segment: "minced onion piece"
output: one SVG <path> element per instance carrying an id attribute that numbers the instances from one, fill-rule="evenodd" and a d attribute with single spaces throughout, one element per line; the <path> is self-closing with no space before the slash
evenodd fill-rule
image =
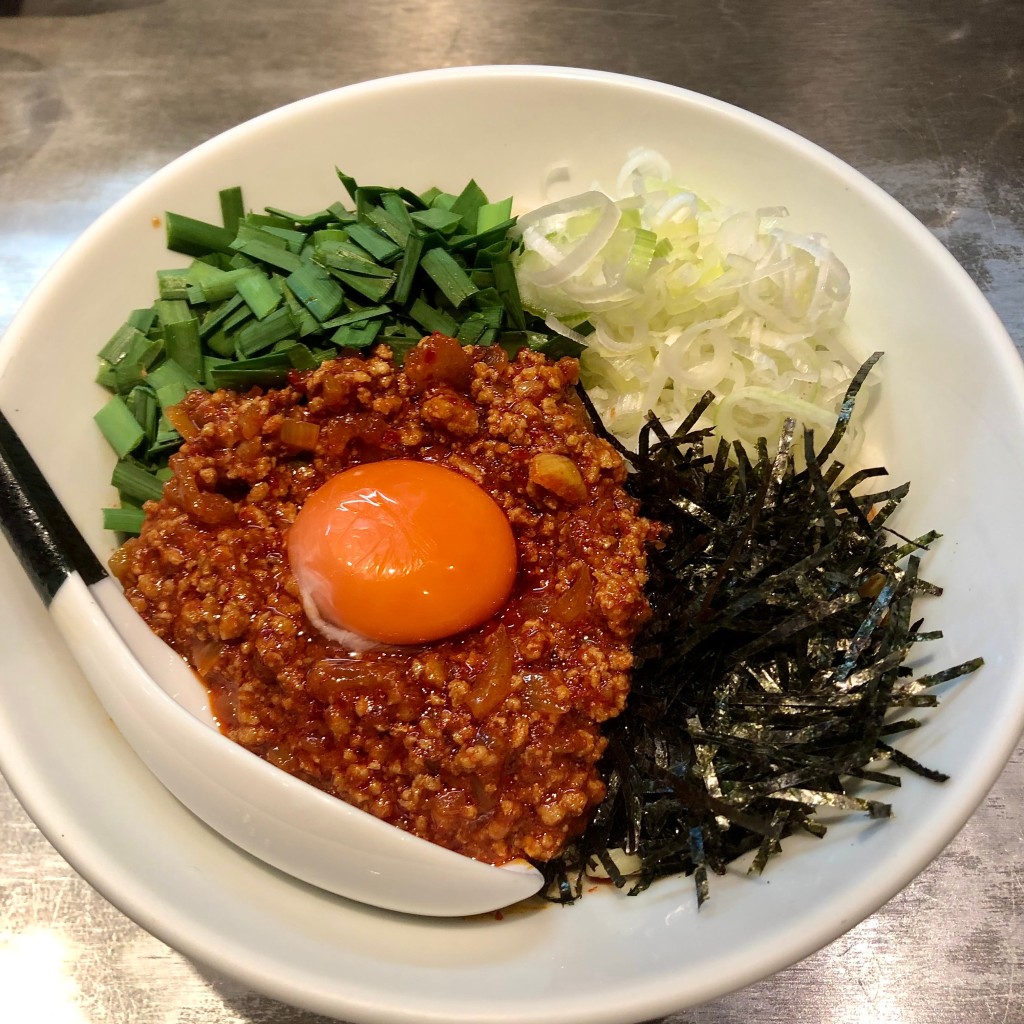
<path id="1" fill-rule="evenodd" d="M 650 149 L 633 150 L 618 175 L 615 197 L 595 190 L 563 198 L 519 218 L 515 231 L 524 243 L 515 268 L 524 305 L 543 316 L 549 329 L 587 345 L 581 359 L 583 381 L 606 425 L 625 441 L 635 437 L 649 409 L 665 423 L 681 420 L 706 390 L 717 395 L 704 420 L 728 439 L 753 447 L 760 436 L 779 437 L 786 417 L 794 416 L 810 429 L 833 423 L 858 362 L 847 350 L 844 319 L 849 301 L 849 273 L 821 235 L 798 235 L 779 226 L 788 211 L 778 206 L 749 211 L 726 208 L 698 195 L 674 180 L 666 158 Z M 594 328 L 588 335 L 574 329 L 586 321 Z"/>
<path id="2" fill-rule="evenodd" d="M 300 419 L 288 417 L 284 419 L 281 425 L 279 437 L 282 443 L 301 450 L 315 451 L 319 437 L 320 431 L 319 425 Z"/>

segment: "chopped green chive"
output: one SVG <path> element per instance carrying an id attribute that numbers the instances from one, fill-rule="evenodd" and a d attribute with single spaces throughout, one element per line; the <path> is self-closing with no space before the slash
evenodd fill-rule
<path id="1" fill-rule="evenodd" d="M 489 203 L 487 197 L 474 180 L 470 180 L 466 186 L 450 207 L 451 211 L 459 215 L 461 224 L 466 231 L 476 231 L 478 211 Z"/>
<path id="2" fill-rule="evenodd" d="M 502 201 L 484 204 L 478 208 L 475 226 L 475 231 L 478 236 L 498 227 L 508 225 L 511 218 L 512 204 L 512 198 L 510 197 Z"/>
<path id="3" fill-rule="evenodd" d="M 436 283 L 450 303 L 457 309 L 471 296 L 478 291 L 466 272 L 447 251 L 441 248 L 434 248 L 425 253 L 420 262 L 423 269 Z"/>
<path id="4" fill-rule="evenodd" d="M 144 520 L 144 513 L 140 507 L 127 503 L 115 508 L 104 508 L 102 512 L 104 529 L 121 533 L 136 535 L 140 533 Z"/>
<path id="5" fill-rule="evenodd" d="M 511 323 L 516 329 L 525 330 L 526 326 L 526 318 L 523 308 L 513 266 L 510 260 L 504 260 L 493 264 L 494 285 L 500 297 L 508 315 Z"/>
<path id="6" fill-rule="evenodd" d="M 192 318 L 193 314 L 188 302 L 176 299 L 174 300 L 159 300 L 153 304 L 159 324 L 164 327 L 170 324 L 181 322 Z"/>
<path id="7" fill-rule="evenodd" d="M 178 383 L 182 385 L 187 392 L 201 388 L 198 381 L 174 359 L 168 358 L 150 371 L 147 377 L 148 384 L 156 391 L 169 384 Z"/>
<path id="8" fill-rule="evenodd" d="M 389 207 L 383 208 L 373 208 L 368 213 L 368 219 L 385 235 L 398 245 L 404 247 L 412 227 L 412 222 L 407 212 L 401 218 L 394 215 Z M 392 193 L 383 197 L 385 201 L 389 198 L 395 199 L 399 198 Z"/>
<path id="9" fill-rule="evenodd" d="M 141 503 L 148 500 L 159 500 L 162 495 L 163 484 L 154 473 L 147 470 L 140 464 L 132 460 L 122 459 L 116 465 L 110 482 L 123 496 Z"/>
<path id="10" fill-rule="evenodd" d="M 151 442 L 155 436 L 159 407 L 158 399 L 152 389 L 144 384 L 134 388 L 127 397 L 125 401 L 132 414 L 143 430 L 146 439 Z"/>
<path id="11" fill-rule="evenodd" d="M 412 231 L 407 237 L 405 251 L 398 263 L 398 274 L 395 284 L 393 299 L 396 304 L 403 305 L 408 301 L 424 247 L 424 239 L 418 232 Z"/>
<path id="12" fill-rule="evenodd" d="M 281 239 L 289 251 L 298 254 L 305 243 L 307 239 L 305 233 L 283 226 L 269 225 L 264 228 L 267 235 Z"/>
<path id="13" fill-rule="evenodd" d="M 459 226 L 462 218 L 457 214 L 441 208 L 431 208 L 426 210 L 414 212 L 410 215 L 413 222 L 424 228 L 442 233 L 449 233 Z"/>
<path id="14" fill-rule="evenodd" d="M 234 364 L 235 360 L 231 358 L 209 355 L 204 357 L 204 369 L 203 382 L 205 387 L 210 390 L 215 390 L 217 386 L 214 381 L 212 373 L 214 369 Z"/>
<path id="15" fill-rule="evenodd" d="M 236 283 L 237 291 L 258 321 L 264 319 L 282 303 L 282 294 L 274 285 L 269 277 L 260 270 L 254 268 L 246 270 Z"/>
<path id="16" fill-rule="evenodd" d="M 324 329 L 331 329 L 360 323 L 388 315 L 391 311 L 391 307 L 384 305 L 379 305 L 354 310 L 341 315 L 323 323 Z"/>
<path id="17" fill-rule="evenodd" d="M 155 312 L 151 307 L 146 309 L 137 309 L 132 311 L 129 315 L 127 322 L 138 330 L 143 333 L 148 333 L 155 322 L 156 318 Z"/>
<path id="18" fill-rule="evenodd" d="M 337 220 L 335 212 L 330 209 L 325 209 L 309 215 L 298 215 L 285 210 L 273 207 L 265 207 L 267 213 L 277 217 L 293 225 L 310 229 L 316 229 Z"/>
<path id="19" fill-rule="evenodd" d="M 177 380 L 163 385 L 155 390 L 155 399 L 161 410 L 171 406 L 176 405 L 183 400 L 188 392 L 182 382 Z"/>
<path id="20" fill-rule="evenodd" d="M 287 305 L 298 325 L 298 337 L 303 338 L 322 333 L 320 322 L 316 318 L 300 301 L 288 285 L 286 281 L 282 280 L 280 285 Z"/>
<path id="21" fill-rule="evenodd" d="M 290 249 L 285 238 L 270 230 L 264 225 L 256 223 L 251 218 L 239 225 L 232 248 L 237 251 L 241 249 L 244 244 L 251 242 L 258 242 L 274 249 L 283 250 Z"/>
<path id="22" fill-rule="evenodd" d="M 158 293 L 161 299 L 186 299 L 191 282 L 187 275 L 187 270 L 179 269 L 157 270 Z"/>
<path id="23" fill-rule="evenodd" d="M 235 234 L 229 229 L 181 215 L 168 212 L 165 218 L 168 249 L 188 255 L 199 256 L 212 251 L 230 253 Z"/>
<path id="24" fill-rule="evenodd" d="M 403 253 L 404 245 L 399 245 L 370 226 L 365 224 L 356 223 L 351 225 L 347 229 L 351 238 L 355 242 L 380 262 L 388 262 Z"/>
<path id="25" fill-rule="evenodd" d="M 297 344 L 284 351 L 274 352 L 249 359 L 233 361 L 227 365 L 211 367 L 211 377 L 216 388 L 229 388 L 243 391 L 254 386 L 265 387 L 280 386 L 287 382 L 287 373 L 293 369 L 311 369 L 317 364 L 307 345 Z"/>
<path id="26" fill-rule="evenodd" d="M 100 350 L 98 354 L 100 358 L 113 365 L 122 360 L 130 349 L 137 339 L 145 340 L 145 334 L 129 322 L 124 322 L 110 339 Z"/>
<path id="27" fill-rule="evenodd" d="M 290 310 L 285 306 L 279 308 L 267 316 L 264 320 L 251 322 L 240 329 L 236 337 L 236 351 L 242 360 L 263 351 L 277 342 L 293 336 L 297 333 L 297 323 Z"/>
<path id="28" fill-rule="evenodd" d="M 342 271 L 332 271 L 333 275 L 350 289 L 372 302 L 379 303 L 388 294 L 396 280 L 396 275 L 392 274 L 386 278 L 353 274 Z"/>
<path id="29" fill-rule="evenodd" d="M 239 223 L 245 216 L 244 206 L 241 187 L 236 186 L 221 190 L 219 194 L 220 206 L 223 224 L 226 230 L 233 233 L 237 231 Z"/>
<path id="30" fill-rule="evenodd" d="M 231 298 L 207 312 L 201 321 L 200 330 L 200 336 L 205 339 L 223 326 L 224 322 L 242 306 L 244 300 L 240 294 L 236 294 Z"/>
<path id="31" fill-rule="evenodd" d="M 234 243 L 237 251 L 249 256 L 258 261 L 280 270 L 291 272 L 298 269 L 302 264 L 301 258 L 283 245 L 279 246 L 262 238 L 251 238 Z"/>
<path id="32" fill-rule="evenodd" d="M 452 317 L 443 311 L 432 307 L 421 298 L 417 298 L 410 308 L 409 314 L 414 321 L 422 326 L 427 333 L 439 332 L 451 336 L 455 335 L 458 329 L 458 325 Z"/>
<path id="33" fill-rule="evenodd" d="M 122 397 L 115 395 L 95 414 L 94 419 L 105 438 L 120 459 L 139 446 L 145 437 L 145 432 Z"/>
<path id="34" fill-rule="evenodd" d="M 164 346 L 167 356 L 179 365 L 191 377 L 198 381 L 203 375 L 203 359 L 199 331 L 199 321 L 193 316 L 192 318 L 167 325 L 164 332 L 165 338 Z"/>
<path id="35" fill-rule="evenodd" d="M 305 264 L 288 276 L 286 282 L 294 294 L 321 323 L 331 318 L 344 303 L 344 290 L 320 268 L 313 264 Z"/>
<path id="36" fill-rule="evenodd" d="M 353 348 L 360 349 L 368 347 L 375 341 L 381 329 L 382 325 L 379 319 L 362 324 L 353 324 L 340 327 L 332 336 L 331 342 L 342 348 Z"/>

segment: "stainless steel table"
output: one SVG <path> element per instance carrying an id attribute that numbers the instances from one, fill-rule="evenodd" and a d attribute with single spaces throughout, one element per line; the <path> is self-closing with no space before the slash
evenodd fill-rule
<path id="1" fill-rule="evenodd" d="M 358 80 L 427 67 L 493 63 L 573 64 L 639 75 L 692 88 L 756 111 L 818 142 L 867 174 L 913 211 L 952 251 L 988 296 L 1020 347 L 1024 342 L 1024 9 L 1019 0 L 823 0 L 696 3 L 691 0 L 644 0 L 638 8 L 618 0 L 379 0 L 373 4 L 344 0 L 0 0 L 0 330 L 47 267 L 96 215 L 162 164 L 227 127 L 283 103 Z M 1024 1021 L 1024 753 L 1020 747 L 985 803 L 949 849 L 901 895 L 832 945 L 774 978 L 671 1019 L 674 1024 L 813 1022 L 820 1024 L 1009 1024 Z M 138 928 L 97 894 L 55 853 L 5 788 L 0 793 L 0 1020 L 46 1024 L 312 1024 L 322 1018 L 277 1004 L 193 964 Z"/>

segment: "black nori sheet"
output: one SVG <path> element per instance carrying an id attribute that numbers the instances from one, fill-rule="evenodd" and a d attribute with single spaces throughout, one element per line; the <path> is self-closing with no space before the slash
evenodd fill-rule
<path id="1" fill-rule="evenodd" d="M 871 765 L 884 760 L 939 782 L 947 777 L 902 754 L 882 739 L 919 726 L 916 720 L 891 721 L 892 709 L 935 704 L 926 688 L 978 669 L 981 659 L 912 680 L 903 662 L 915 643 L 942 635 L 920 632 L 910 613 L 915 595 L 942 591 L 918 577 L 918 554 L 939 537 L 933 532 L 911 541 L 886 526 L 908 490 L 907 483 L 862 495 L 853 491 L 886 472 L 878 467 L 844 476 L 842 464 L 828 460 L 849 424 L 858 392 L 880 353 L 864 363 L 848 390 L 833 434 L 817 452 L 810 432 L 797 437 L 788 423 L 773 457 L 762 442 L 754 453 L 714 440 L 710 429 L 693 429 L 713 396 L 706 395 L 673 435 L 651 415 L 633 454 L 604 432 L 633 468 L 627 484 L 645 515 L 666 525 L 670 541 L 650 554 L 648 591 L 654 614 L 638 638 L 631 695 L 625 712 L 607 726 L 608 747 L 602 764 L 609 790 L 587 829 L 558 859 L 543 865 L 547 898 L 566 904 L 582 895 L 588 865 L 602 864 L 613 883 L 635 895 L 663 875 L 694 874 L 698 903 L 709 897 L 708 870 L 721 874 L 731 860 L 756 850 L 750 873 L 763 871 L 786 837 L 799 830 L 823 837 L 827 827 L 813 817 L 820 806 L 865 813 L 872 818 L 889 817 L 889 805 L 846 792 L 853 780 L 899 786 L 899 777 Z M 626 878 L 609 855 L 618 849 L 639 857 L 640 870 Z M 597 430 L 601 422 L 581 389 Z M 797 469 L 796 447 L 804 454 L 804 468 Z"/>

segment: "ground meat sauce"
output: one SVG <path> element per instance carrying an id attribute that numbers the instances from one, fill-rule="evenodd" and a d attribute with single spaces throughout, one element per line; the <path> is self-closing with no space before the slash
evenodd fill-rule
<path id="1" fill-rule="evenodd" d="M 511 361 L 500 347 L 464 348 L 436 334 L 418 344 L 399 371 L 385 346 L 370 356 L 335 359 L 273 391 L 193 393 L 175 410 L 176 422 L 189 439 L 170 462 L 174 473 L 160 501 L 148 503 L 142 535 L 125 543 L 111 563 L 131 602 L 157 633 L 188 659 L 210 689 L 212 704 L 225 734 L 273 764 L 403 829 L 468 855 L 498 864 L 519 856 L 549 860 L 581 829 L 605 790 L 595 765 L 605 746 L 598 726 L 625 706 L 635 633 L 649 612 L 644 595 L 646 546 L 657 533 L 622 489 L 625 467 L 613 448 L 593 434 L 575 391 L 579 364 L 523 350 Z M 506 512 L 516 537 L 519 565 L 516 589 L 504 610 L 480 629 L 414 650 L 380 650 L 356 658 L 315 630 L 306 618 L 287 557 L 288 530 L 304 500 L 332 475 L 361 462 L 398 457 L 430 461 L 463 473 L 484 488 Z"/>

